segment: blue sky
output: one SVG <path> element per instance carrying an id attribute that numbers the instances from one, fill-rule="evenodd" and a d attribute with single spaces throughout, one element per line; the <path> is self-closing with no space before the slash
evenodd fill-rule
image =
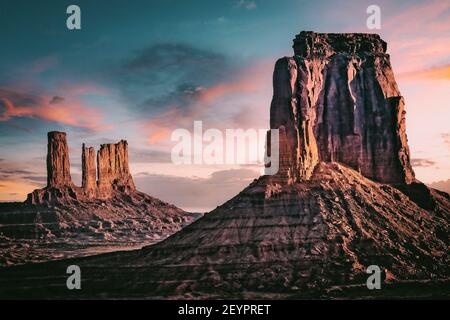
<path id="1" fill-rule="evenodd" d="M 72 176 L 79 182 L 81 146 L 82 141 L 95 146 L 124 138 L 129 141 L 131 166 L 138 188 L 188 209 L 207 210 L 219 204 L 236 193 L 259 173 L 251 168 L 201 166 L 175 169 L 169 162 L 170 141 L 167 134 L 175 128 L 192 126 L 192 121 L 200 118 L 211 128 L 267 128 L 271 91 L 271 74 L 275 60 L 281 56 L 292 55 L 292 38 L 303 29 L 321 32 L 370 32 L 366 27 L 366 8 L 374 1 L 268 1 L 258 0 L 178 1 L 125 1 L 113 0 L 63 1 L 17 1 L 3 0 L 0 4 L 0 38 L 2 42 L 0 65 L 0 137 L 0 200 L 20 200 L 33 188 L 43 186 L 45 178 L 46 131 L 61 130 L 68 133 L 71 150 Z M 377 1 L 381 8 L 382 28 L 378 32 L 387 42 L 399 85 L 407 104 L 407 128 L 416 170 L 419 178 L 427 182 L 450 179 L 448 118 L 450 45 L 449 1 Z M 82 30 L 69 31 L 66 27 L 66 9 L 72 3 L 81 7 Z M 201 197 L 192 197 L 188 191 L 206 195 L 211 186 L 225 190 L 200 203 Z M 14 109 L 8 113 L 4 98 L 14 103 Z M 219 183 L 218 176 L 226 182 Z"/>

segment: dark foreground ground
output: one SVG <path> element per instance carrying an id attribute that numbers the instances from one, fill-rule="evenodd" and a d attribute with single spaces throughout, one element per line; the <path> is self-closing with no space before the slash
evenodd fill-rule
<path id="1" fill-rule="evenodd" d="M 67 278 L 71 275 L 65 273 L 68 265 L 83 265 L 88 258 L 72 259 L 4 268 L 0 269 L 0 299 L 195 299 L 335 299 L 339 300 L 344 299 L 450 299 L 450 279 L 400 281 L 383 283 L 380 290 L 369 290 L 365 283 L 333 286 L 319 288 L 313 287 L 294 288 L 290 290 L 283 288 L 262 288 L 258 290 L 237 290 L 222 288 L 211 282 L 209 286 L 204 286 L 192 292 L 181 292 L 177 295 L 177 289 L 166 282 L 161 286 L 157 283 L 150 281 L 146 284 L 144 279 L 140 278 L 139 274 L 150 272 L 158 273 L 162 271 L 155 268 L 146 268 L 136 269 L 124 268 L 115 270 L 91 267 L 81 269 L 81 290 L 69 290 L 66 285 Z M 110 253 L 98 256 L 97 258 L 109 259 L 118 253 Z M 134 253 L 130 251 L 118 254 L 125 254 Z"/>

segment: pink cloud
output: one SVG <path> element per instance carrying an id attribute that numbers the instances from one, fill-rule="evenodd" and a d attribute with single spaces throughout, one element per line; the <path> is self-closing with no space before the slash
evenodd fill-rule
<path id="1" fill-rule="evenodd" d="M 229 95 L 240 93 L 246 93 L 254 91 L 258 88 L 258 83 L 259 81 L 252 76 L 246 76 L 235 82 L 233 81 L 221 83 L 217 85 L 201 90 L 199 96 L 197 100 L 201 103 L 210 102 L 214 101 L 216 99 Z"/>
<path id="2" fill-rule="evenodd" d="M 442 66 L 430 68 L 416 71 L 403 73 L 399 74 L 398 78 L 400 79 L 411 80 L 421 79 L 440 80 L 450 80 L 450 64 Z"/>
<path id="3" fill-rule="evenodd" d="M 401 73 L 416 72 L 429 68 L 433 65 L 440 65 L 449 62 L 450 52 L 450 1 L 432 1 L 430 2 L 413 5 L 402 11 L 387 18 L 382 24 L 383 37 L 388 41 L 393 64 L 396 71 Z M 391 12 L 397 8 L 384 7 L 385 12 Z"/>
<path id="4" fill-rule="evenodd" d="M 56 97 L 46 96 L 32 96 L 9 90 L 0 89 L 0 104 L 4 110 L 0 114 L 0 121 L 7 121 L 13 118 L 18 118 L 22 117 L 35 118 L 86 129 L 94 131 L 99 131 L 111 127 L 103 123 L 103 115 L 99 110 L 85 105 L 79 100 L 73 97 L 62 99 L 60 98 L 57 103 L 52 103 Z"/>
<path id="5" fill-rule="evenodd" d="M 450 13 L 445 11 L 450 10 L 450 2 L 446 1 L 437 0 L 429 2 L 415 5 L 389 18 L 383 23 L 383 28 L 389 28 L 391 34 L 400 34 L 421 32 L 421 34 L 439 30 L 442 31 L 446 31 L 450 30 L 450 22 L 448 18 Z"/>
<path id="6" fill-rule="evenodd" d="M 149 144 L 155 144 L 163 140 L 167 140 L 170 134 L 169 123 L 170 119 L 176 119 L 177 123 L 185 122 L 186 117 L 182 115 L 182 111 L 175 106 L 171 106 L 168 110 L 151 119 L 150 121 L 144 121 L 141 126 L 145 132 L 149 135 L 147 140 Z"/>
<path id="7" fill-rule="evenodd" d="M 237 126 L 237 124 L 243 127 L 249 118 L 241 115 L 246 112 L 253 113 L 249 109 L 254 108 L 256 104 L 262 104 L 267 110 L 271 99 L 261 101 L 257 96 L 261 96 L 261 92 L 271 92 L 270 87 L 271 73 L 273 69 L 271 60 L 263 60 L 242 69 L 236 74 L 234 78 L 206 88 L 199 88 L 194 96 L 194 100 L 189 107 L 172 105 L 167 110 L 148 121 L 146 121 L 141 125 L 148 134 L 148 143 L 153 144 L 169 140 L 173 128 L 192 128 L 193 120 L 208 120 L 208 124 L 212 125 L 216 128 Z M 238 100 L 247 97 L 251 100 L 251 105 L 238 105 Z M 229 104 L 226 106 L 234 105 L 235 110 L 224 107 L 225 102 Z M 240 116 L 238 117 L 226 113 L 234 111 Z"/>

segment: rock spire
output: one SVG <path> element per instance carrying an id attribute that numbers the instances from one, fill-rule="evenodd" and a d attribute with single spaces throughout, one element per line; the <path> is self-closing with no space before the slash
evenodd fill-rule
<path id="1" fill-rule="evenodd" d="M 128 158 L 128 145 L 127 141 L 123 140 L 115 144 L 102 144 L 97 154 L 97 162 L 94 148 L 82 145 L 82 186 L 78 187 L 74 185 L 71 179 L 70 173 L 69 150 L 67 140 L 66 133 L 53 131 L 48 133 L 47 176 L 47 186 L 42 189 L 37 189 L 28 195 L 27 202 L 32 204 L 61 202 L 77 200 L 102 199 L 107 199 L 113 197 L 116 191 L 126 193 L 134 192 L 136 189 L 129 169 Z"/>

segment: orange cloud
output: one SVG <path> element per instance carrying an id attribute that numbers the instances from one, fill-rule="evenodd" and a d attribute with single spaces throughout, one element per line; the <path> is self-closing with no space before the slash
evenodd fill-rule
<path id="1" fill-rule="evenodd" d="M 258 86 L 257 85 L 257 81 L 252 77 L 246 77 L 234 82 L 226 82 L 207 88 L 201 90 L 197 101 L 201 103 L 209 102 L 213 101 L 218 98 L 233 94 L 240 93 L 251 92 L 256 90 Z"/>
<path id="2" fill-rule="evenodd" d="M 171 106 L 168 111 L 164 112 L 153 118 L 149 121 L 145 121 L 143 124 L 143 129 L 148 132 L 148 144 L 155 144 L 161 141 L 167 140 L 171 131 L 169 128 L 169 124 L 172 119 L 173 122 L 176 118 L 177 123 L 184 122 L 185 118 L 190 118 L 190 115 L 184 116 L 181 110 L 175 106 Z"/>
<path id="3" fill-rule="evenodd" d="M 436 0 L 430 2 L 414 5 L 398 14 L 391 17 L 385 22 L 383 24 L 383 28 L 391 28 L 393 33 L 398 34 L 421 32 L 446 31 L 450 30 L 450 22 L 448 19 L 449 13 L 446 11 L 450 9 L 450 2 L 446 1 Z"/>
<path id="4" fill-rule="evenodd" d="M 402 9 L 382 22 L 382 28 L 383 38 L 388 42 L 390 50 L 392 63 L 396 71 L 402 73 L 414 73 L 418 70 L 423 70 L 428 69 L 433 65 L 447 63 L 450 55 L 450 1 L 445 1 L 436 0 L 423 3 L 415 4 Z M 400 10 L 398 6 L 384 8 L 385 12 L 396 12 L 396 10 Z"/>
<path id="5" fill-rule="evenodd" d="M 399 74 L 398 78 L 403 79 L 420 79 L 443 80 L 450 80 L 450 64 L 448 64 L 448 65 L 421 70 L 413 72 L 410 72 Z"/>
<path id="6" fill-rule="evenodd" d="M 24 181 L 0 180 L 0 201 L 24 201 L 28 193 L 37 188 L 42 186 L 38 184 Z"/>
<path id="7" fill-rule="evenodd" d="M 149 144 L 154 144 L 162 140 L 164 140 L 168 138 L 170 133 L 170 131 L 168 128 L 160 127 L 159 128 L 154 125 L 154 123 L 150 123 L 150 126 L 154 128 L 153 129 L 150 134 L 148 140 Z"/>
<path id="8" fill-rule="evenodd" d="M 50 103 L 56 99 L 43 96 L 39 97 L 22 95 L 20 93 L 4 90 L 0 90 L 0 104 L 4 109 L 2 113 L 0 110 L 0 121 L 7 121 L 15 117 L 25 117 L 42 119 L 48 121 L 57 122 L 66 125 L 97 131 L 106 129 L 111 127 L 103 123 L 103 116 L 99 110 L 86 106 L 81 102 L 75 98 L 63 99 L 61 97 L 59 103 Z M 21 102 L 13 102 L 18 99 Z M 20 100 L 26 100 L 26 102 Z"/>

